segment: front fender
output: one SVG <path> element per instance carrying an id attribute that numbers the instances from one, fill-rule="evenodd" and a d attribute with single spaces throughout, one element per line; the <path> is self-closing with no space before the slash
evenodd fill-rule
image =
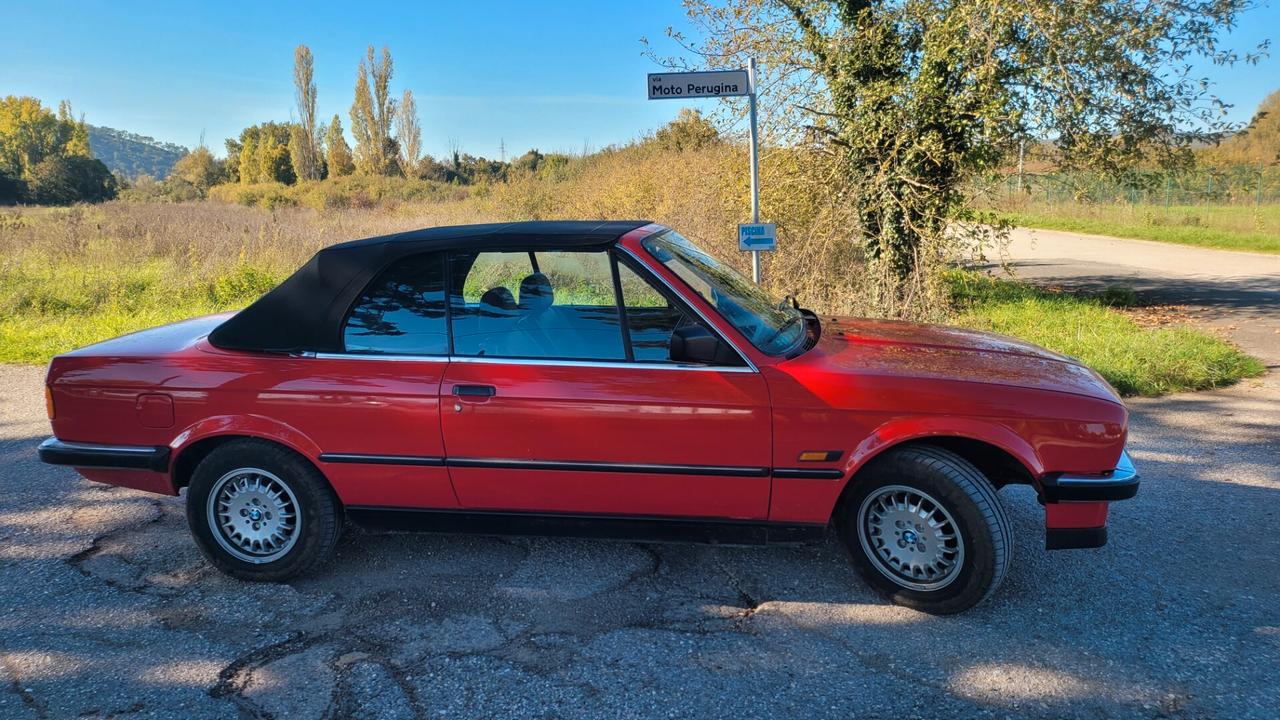
<path id="1" fill-rule="evenodd" d="M 934 437 L 953 437 L 983 442 L 1001 449 L 1019 461 L 1034 478 L 1044 474 L 1044 464 L 1032 446 L 1010 428 L 998 422 L 981 418 L 934 416 L 919 416 L 893 419 L 881 425 L 852 451 L 843 469 L 846 483 L 869 461 L 888 449 L 906 442 Z"/>
<path id="2" fill-rule="evenodd" d="M 770 519 L 778 521 L 813 523 L 824 523 L 829 520 L 841 495 L 856 474 L 871 460 L 887 450 L 911 441 L 939 437 L 958 438 L 983 442 L 1002 450 L 1018 460 L 1034 478 L 1044 473 L 1044 463 L 1031 445 L 1010 428 L 998 422 L 981 418 L 936 416 L 911 416 L 891 419 L 879 426 L 855 447 L 842 466 L 842 479 L 838 482 L 820 479 L 773 478 Z"/>

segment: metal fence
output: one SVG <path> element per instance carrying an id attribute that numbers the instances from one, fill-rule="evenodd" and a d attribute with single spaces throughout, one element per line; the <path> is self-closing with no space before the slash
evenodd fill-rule
<path id="1" fill-rule="evenodd" d="M 1257 206 L 1280 203 L 1280 167 L 1272 165 L 1203 169 L 1187 172 L 1136 172 L 1119 179 L 1088 173 L 1015 173 L 989 184 L 987 190 L 996 200 L 1059 203 L 1079 202 L 1105 204 L 1123 203 L 1171 206 L 1214 205 Z"/>

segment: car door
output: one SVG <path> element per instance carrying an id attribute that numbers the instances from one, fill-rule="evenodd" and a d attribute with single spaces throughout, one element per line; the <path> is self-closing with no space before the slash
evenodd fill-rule
<path id="1" fill-rule="evenodd" d="M 771 460 L 770 419 L 766 383 L 748 363 L 715 367 L 681 365 L 668 360 L 666 345 L 675 326 L 701 321 L 674 297 L 606 250 L 587 251 L 454 253 L 451 257 L 450 313 L 453 350 L 442 386 L 442 426 L 449 470 L 461 506 L 475 509 L 590 514 L 758 519 L 767 517 Z"/>

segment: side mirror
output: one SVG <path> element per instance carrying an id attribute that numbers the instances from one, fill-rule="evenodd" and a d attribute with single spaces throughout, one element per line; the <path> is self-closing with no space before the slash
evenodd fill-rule
<path id="1" fill-rule="evenodd" d="M 717 336 L 700 325 L 688 325 L 674 329 L 670 343 L 670 359 L 676 362 L 740 366 L 741 362 L 734 350 L 726 344 Z"/>

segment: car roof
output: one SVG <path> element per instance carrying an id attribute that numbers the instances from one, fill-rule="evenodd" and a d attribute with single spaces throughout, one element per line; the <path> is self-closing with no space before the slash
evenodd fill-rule
<path id="1" fill-rule="evenodd" d="M 215 328 L 209 336 L 209 343 L 222 349 L 283 352 L 338 352 L 343 349 L 341 326 L 347 311 L 362 290 L 381 271 L 401 258 L 425 252 L 459 249 L 483 251 L 575 249 L 610 246 L 627 233 L 651 223 L 644 220 L 623 221 L 534 221 L 434 227 L 340 243 L 321 249 L 309 261 L 278 286 Z"/>

